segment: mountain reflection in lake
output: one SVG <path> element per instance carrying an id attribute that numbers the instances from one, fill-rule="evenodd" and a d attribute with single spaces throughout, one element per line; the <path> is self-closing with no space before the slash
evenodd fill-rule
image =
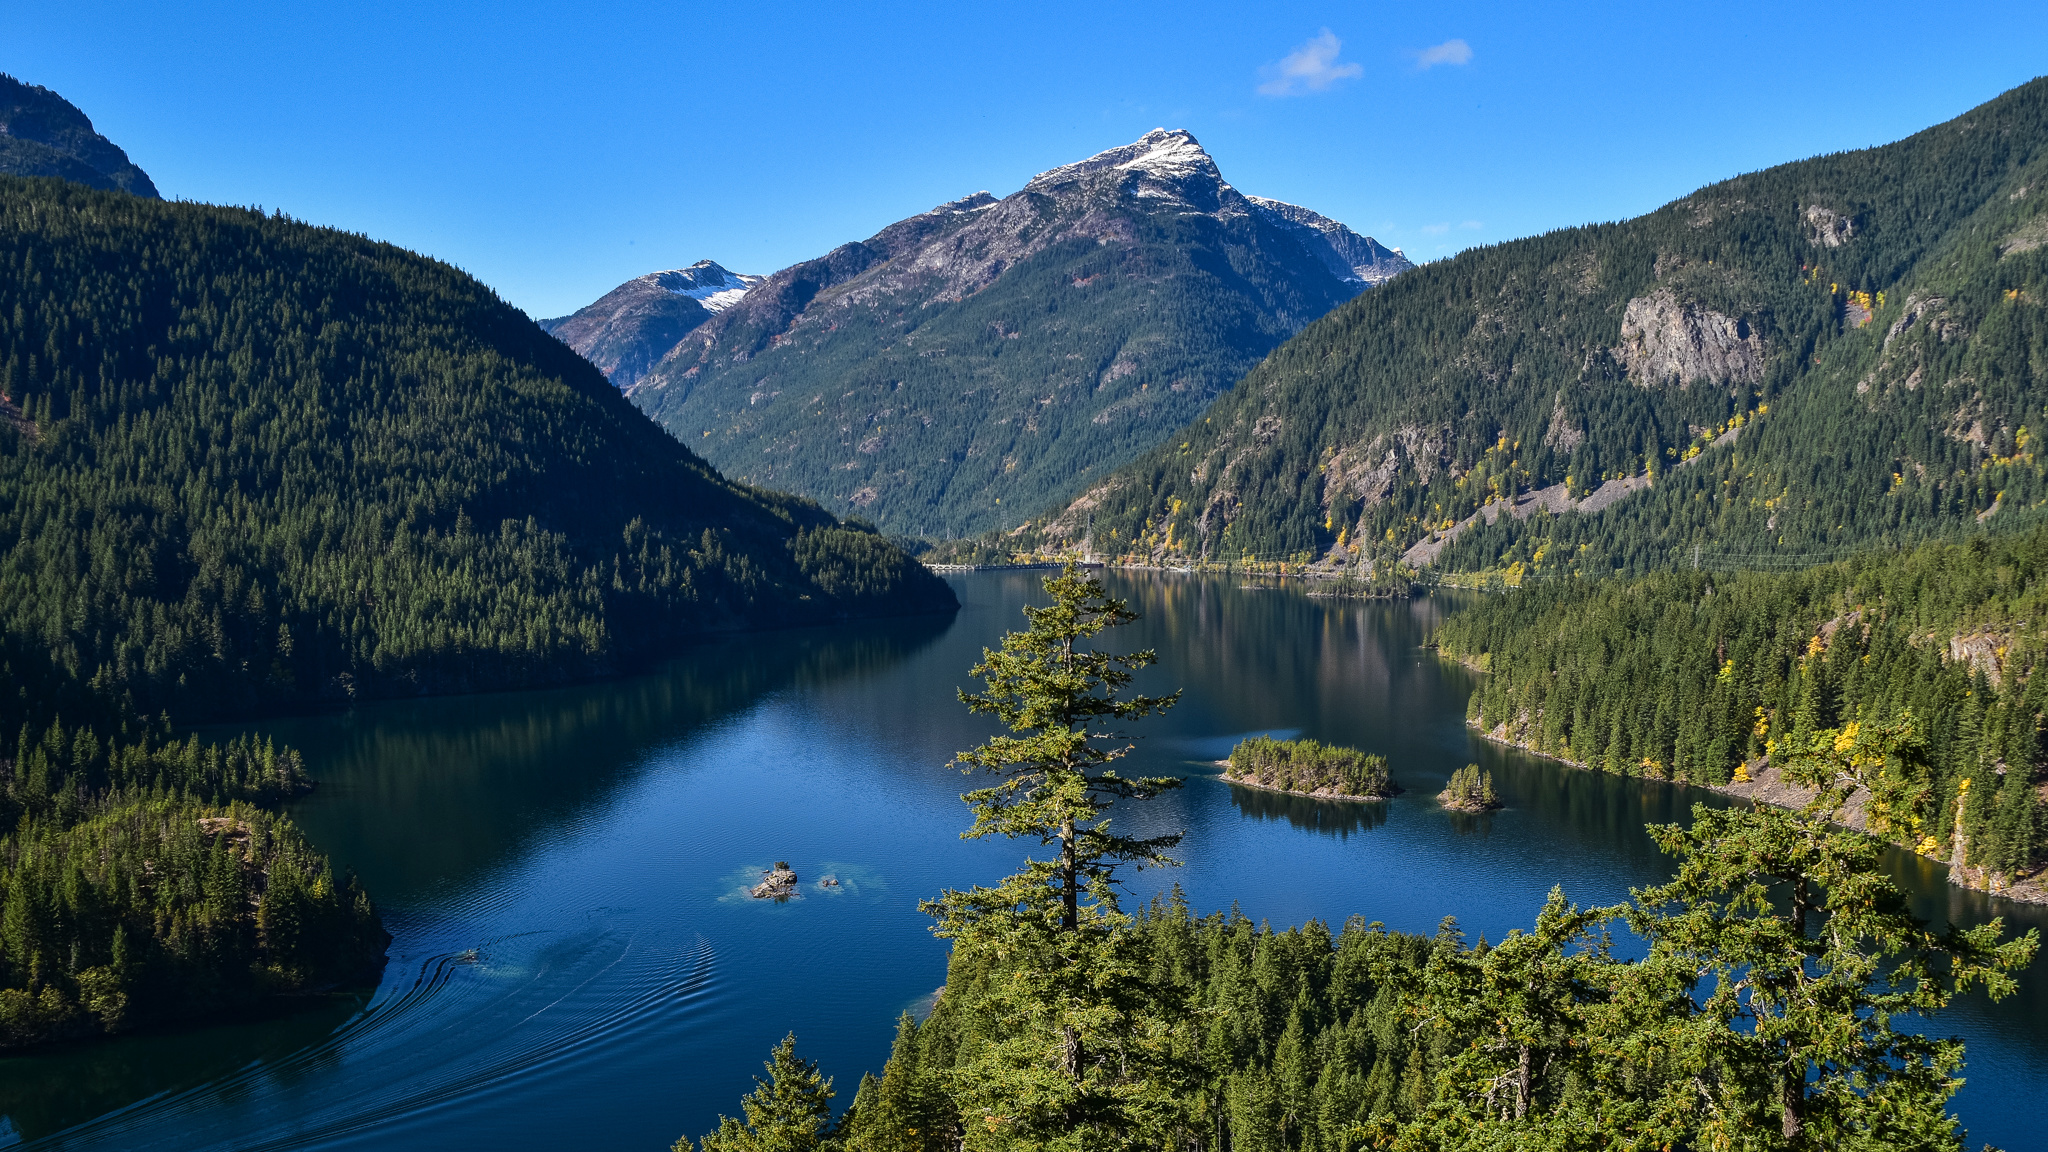
<path id="1" fill-rule="evenodd" d="M 649 676 L 549 691 L 377 704 L 342 715 L 247 725 L 303 749 L 320 788 L 292 809 L 314 844 L 363 878 L 396 937 L 382 984 L 368 1002 L 334 997 L 270 1019 L 172 1031 L 0 1059 L 0 1141 L 42 1148 L 659 1148 L 735 1112 L 771 1046 L 792 1028 L 849 1102 L 861 1072 L 881 1068 L 898 1013 L 927 1006 L 946 964 L 918 900 L 1004 875 L 1035 845 L 963 840 L 965 779 L 948 762 L 991 730 L 956 702 L 970 666 L 1039 598 L 1038 573 L 978 573 L 954 580 L 964 605 L 958 616 L 736 637 L 693 649 Z M 1358 603 L 1175 573 L 1108 573 L 1144 618 L 1113 640 L 1160 653 L 1139 691 L 1186 690 L 1179 707 L 1138 727 L 1133 772 L 1190 776 L 1188 787 L 1117 817 L 1132 834 L 1185 830 L 1180 867 L 1134 875 L 1132 906 L 1179 883 L 1197 910 L 1239 909 L 1279 926 L 1355 915 L 1426 934 L 1448 913 L 1474 938 L 1528 925 L 1554 884 L 1580 904 L 1611 903 L 1669 874 L 1643 825 L 1685 819 L 1705 792 L 1578 771 L 1474 740 L 1462 722 L 1474 675 L 1419 647 L 1451 599 Z M 1970 998 L 1940 1024 L 1970 1039 L 1969 1083 L 1956 1104 L 1975 1142 L 2042 1148 L 2025 1101 L 2048 1098 L 2048 982 L 2037 972 L 2003 1005 Z M 1224 784 L 1213 763 L 1251 733 L 1311 737 L 1386 755 L 1401 795 L 1382 803 L 1321 802 Z M 2038 925 L 2048 917 L 1946 887 L 1938 865 L 1896 852 L 1888 863 L 1928 917 Z M 1444 811 L 1434 799 L 1451 772 L 1472 761 L 1491 771 L 1506 807 L 1474 818 Z M 732 897 L 740 882 L 783 859 L 801 876 L 801 898 L 781 903 Z"/>

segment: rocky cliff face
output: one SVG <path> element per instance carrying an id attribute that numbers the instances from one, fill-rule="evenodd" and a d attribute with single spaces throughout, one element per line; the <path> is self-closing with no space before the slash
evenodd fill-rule
<path id="1" fill-rule="evenodd" d="M 1682 388 L 1699 381 L 1721 386 L 1754 384 L 1761 379 L 1764 353 L 1762 338 L 1744 321 L 1682 300 L 1668 288 L 1629 300 L 1624 311 L 1620 345 L 1612 352 L 1631 378 L 1641 385 L 1675 383 Z"/>
<path id="2" fill-rule="evenodd" d="M 737 302 L 765 278 L 733 273 L 706 259 L 683 269 L 658 272 L 635 278 L 570 316 L 540 321 L 540 325 L 596 365 L 620 388 L 630 390 L 686 333 Z"/>
<path id="3" fill-rule="evenodd" d="M 124 151 L 96 132 L 85 114 L 53 91 L 39 86 L 25 84 L 8 75 L 0 73 L 0 175 L 56 177 L 103 189 L 125 191 L 148 198 L 160 198 L 147 174 L 130 162 Z"/>
<path id="4" fill-rule="evenodd" d="M 630 392 L 645 409 L 722 468 L 871 517 L 892 531 L 961 534 L 989 528 L 1050 498 L 1079 491 L 1088 476 L 1121 464 L 1183 423 L 1282 340 L 1344 300 L 1408 266 L 1399 254 L 1303 208 L 1247 198 L 1224 180 L 1215 162 L 1188 132 L 1159 129 L 1132 143 L 1040 174 L 1007 198 L 978 191 L 772 275 L 720 315 L 690 330 Z"/>

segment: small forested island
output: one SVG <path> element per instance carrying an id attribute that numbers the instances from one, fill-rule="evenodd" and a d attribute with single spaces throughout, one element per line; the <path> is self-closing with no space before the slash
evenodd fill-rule
<path id="1" fill-rule="evenodd" d="M 1318 798 L 1383 800 L 1400 791 L 1389 779 L 1386 757 L 1346 747 L 1322 744 L 1313 740 L 1277 740 L 1266 737 L 1255 737 L 1238 743 L 1225 764 L 1224 779 L 1231 783 Z"/>
<path id="2" fill-rule="evenodd" d="M 1475 763 L 1454 771 L 1444 790 L 1437 795 L 1442 806 L 1455 811 L 1476 813 L 1496 809 L 1502 806 L 1494 789 L 1490 771 L 1483 772 Z"/>

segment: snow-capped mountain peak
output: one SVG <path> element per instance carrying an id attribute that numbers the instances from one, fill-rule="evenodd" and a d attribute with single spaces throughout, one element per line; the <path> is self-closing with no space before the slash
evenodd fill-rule
<path id="1" fill-rule="evenodd" d="M 766 277 L 733 273 L 710 260 L 702 260 L 685 268 L 652 273 L 640 279 L 673 294 L 691 298 L 713 313 L 721 312 L 739 301 L 747 292 Z"/>
<path id="2" fill-rule="evenodd" d="M 1079 176 L 1110 169 L 1134 171 L 1162 180 L 1182 180 L 1192 177 L 1207 177 L 1221 184 L 1222 178 L 1214 161 L 1190 132 L 1155 128 L 1133 143 L 1104 151 L 1084 160 L 1042 172 L 1030 181 L 1026 188 L 1043 189 L 1065 183 Z"/>
<path id="3" fill-rule="evenodd" d="M 982 190 L 965 197 L 939 205 L 925 214 L 929 216 L 951 216 L 983 211 L 996 206 L 1001 202 L 988 190 Z"/>

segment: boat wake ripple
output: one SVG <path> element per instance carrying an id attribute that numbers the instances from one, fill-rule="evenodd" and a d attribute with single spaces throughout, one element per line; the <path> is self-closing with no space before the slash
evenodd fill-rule
<path id="1" fill-rule="evenodd" d="M 715 996 L 713 947 L 702 937 L 683 949 L 636 947 L 636 937 L 602 930 L 593 937 L 536 942 L 512 935 L 470 949 L 421 958 L 410 985 L 370 1006 L 321 1041 L 277 1060 L 259 1061 L 195 1087 L 162 1094 L 29 1144 L 28 1148 L 140 1147 L 175 1132 L 193 1138 L 176 1143 L 205 1146 L 204 1130 L 221 1131 L 222 1109 L 241 1112 L 234 1148 L 254 1152 L 304 1148 L 341 1142 L 442 1109 L 473 1107 L 536 1076 L 558 1072 L 648 1033 L 677 1012 L 697 1013 Z M 336 1097 L 321 1069 L 336 1063 L 374 1062 L 383 1066 L 360 1090 Z"/>

